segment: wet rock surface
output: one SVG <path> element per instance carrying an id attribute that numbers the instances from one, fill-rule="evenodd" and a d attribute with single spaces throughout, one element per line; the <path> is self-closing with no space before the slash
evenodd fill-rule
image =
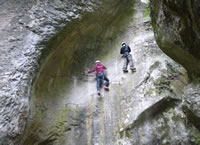
<path id="1" fill-rule="evenodd" d="M 189 0 L 183 1 L 162 1 L 152 0 L 150 5 L 151 9 L 151 13 L 152 23 L 156 40 L 160 48 L 169 56 L 181 64 L 186 68 L 189 76 L 195 81 L 183 88 L 183 105 L 182 109 L 190 123 L 193 124 L 199 131 L 199 90 L 199 82 L 197 81 L 199 77 L 199 42 L 200 44 L 199 37 L 199 17 L 198 19 L 200 5 L 200 1 L 193 1 Z M 196 133 L 191 141 L 196 140 L 195 144 L 199 144 L 199 137 Z M 192 141 L 187 144 L 193 144 Z"/>
<path id="2" fill-rule="evenodd" d="M 1 81 L 0 114 L 0 144 L 5 145 L 19 144 L 28 145 L 139 145 L 181 144 L 186 145 L 196 145 L 200 144 L 199 121 L 199 83 L 189 83 L 185 69 L 165 55 L 158 47 L 154 39 L 153 30 L 151 26 L 150 18 L 143 18 L 147 5 L 138 0 L 134 1 L 130 0 L 121 1 L 117 0 L 101 1 L 85 0 L 81 1 L 69 0 L 60 1 L 30 1 L 0 2 L 2 22 L 0 24 L 0 49 L 1 53 L 0 62 L 1 72 L 0 77 Z M 106 73 L 110 81 L 110 91 L 101 90 L 102 96 L 96 95 L 96 87 L 95 74 L 83 75 L 84 72 L 93 67 L 96 59 L 100 59 L 108 68 Z M 122 60 L 119 52 L 122 40 L 130 45 L 136 69 L 135 73 L 130 72 L 123 74 L 122 69 Z M 157 43 L 162 47 L 158 40 L 161 36 L 156 36 Z M 192 70 L 190 74 L 197 74 Z M 154 32 L 155 27 L 153 22 Z"/>
<path id="3" fill-rule="evenodd" d="M 77 1 L 26 1 L 14 0 L 8 1 L 4 0 L 0 2 L 0 16 L 1 20 L 0 25 L 0 74 L 0 96 L 1 94 L 0 101 L 0 144 L 4 145 L 8 144 L 11 145 L 19 142 L 19 138 L 23 135 L 23 131 L 25 126 L 29 111 L 29 100 L 33 79 L 36 75 L 37 70 L 41 64 L 41 60 L 47 55 L 48 55 L 49 49 L 45 49 L 48 44 L 47 42 L 67 25 L 67 23 L 80 18 L 83 13 L 90 12 L 101 5 L 101 1 L 95 2 L 88 0 L 83 0 L 81 4 Z"/>
<path id="4" fill-rule="evenodd" d="M 185 70 L 160 51 L 155 41 L 149 18 L 144 18 L 145 5 L 138 1 L 130 7 L 130 11 L 124 15 L 122 11 L 120 16 L 116 16 L 114 22 L 108 21 L 103 21 L 106 23 L 95 23 L 95 28 L 88 23 L 91 19 L 82 20 L 82 26 L 78 26 L 69 33 L 52 54 L 48 58 L 47 63 L 43 66 L 35 84 L 34 93 L 32 97 L 31 117 L 36 119 L 29 122 L 24 140 L 24 144 L 42 143 L 47 144 L 86 144 L 90 145 L 101 144 L 109 145 L 118 144 L 128 145 L 135 144 L 198 144 L 198 130 L 192 121 L 187 122 L 187 116 L 184 110 L 182 110 L 182 100 L 184 96 L 183 88 L 188 85 L 188 78 Z M 97 96 L 95 84 L 95 75 L 83 76 L 81 73 L 92 67 L 95 59 L 101 59 L 104 64 L 108 67 L 107 74 L 111 82 L 109 93 L 102 90 L 102 97 Z M 131 72 L 124 74 L 122 71 L 122 61 L 119 55 L 119 51 L 122 41 L 125 41 L 131 46 L 137 72 L 132 74 Z M 77 126 L 70 123 L 77 120 Z M 76 33 L 77 28 L 81 32 L 85 33 Z M 36 135 L 34 142 L 31 138 Z M 92 18 L 94 23 L 96 18 Z M 72 37 L 74 41 L 70 42 Z M 103 17 L 98 18 L 100 21 Z M 59 64 L 52 68 L 55 64 Z M 72 48 L 69 50 L 65 48 Z"/>
<path id="5" fill-rule="evenodd" d="M 166 97 L 164 98 L 163 98 L 145 110 L 140 114 L 134 122 L 135 123 L 131 124 L 121 131 L 121 134 L 124 133 L 125 130 L 126 132 L 134 128 L 135 127 L 140 125 L 140 123 L 144 122 L 148 120 L 148 121 L 150 120 L 159 114 L 160 114 L 165 111 L 168 107 L 172 107 L 176 105 L 175 103 L 178 102 L 180 102 L 180 100 L 174 98 Z"/>
<path id="6" fill-rule="evenodd" d="M 195 83 L 192 83 L 186 87 L 184 91 L 184 103 L 183 110 L 187 117 L 194 125 L 198 130 L 200 130 L 200 126 L 199 122 L 200 120 L 199 105 L 200 105 L 199 102 L 200 97 L 199 94 L 200 93 L 199 90 L 199 85 Z"/>
<path id="7" fill-rule="evenodd" d="M 199 16 L 200 2 L 197 0 L 187 0 L 183 1 L 179 0 L 167 0 L 163 1 L 155 0 L 151 0 L 151 14 L 153 29 L 154 27 L 155 38 L 160 48 L 169 56 L 185 67 L 189 73 L 190 77 L 199 77 L 199 61 L 200 55 L 199 51 L 200 35 L 200 21 Z"/>

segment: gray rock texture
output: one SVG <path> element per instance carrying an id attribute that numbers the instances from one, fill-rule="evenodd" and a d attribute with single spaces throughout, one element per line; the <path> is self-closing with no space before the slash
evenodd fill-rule
<path id="1" fill-rule="evenodd" d="M 31 102 L 30 121 L 29 119 L 26 132 L 24 135 L 23 144 L 42 144 L 46 145 L 51 144 L 58 145 L 62 144 L 69 145 L 97 145 L 101 144 L 106 145 L 132 145 L 136 144 L 138 145 L 173 144 L 171 145 L 181 144 L 186 145 L 199 143 L 199 137 L 198 128 L 195 122 L 189 121 L 188 117 L 192 116 L 196 117 L 191 111 L 189 104 L 184 102 L 183 98 L 189 98 L 185 94 L 183 90 L 189 84 L 187 74 L 184 68 L 177 64 L 163 53 L 158 47 L 155 41 L 149 18 L 143 18 L 146 5 L 136 0 L 133 4 L 127 3 L 116 5 L 114 9 L 119 8 L 109 19 L 104 19 L 108 11 L 105 13 L 99 10 L 98 16 L 94 13 L 86 17 L 82 18 L 80 22 L 75 23 L 70 27 L 66 27 L 65 31 L 61 35 L 62 39 L 54 41 L 54 49 L 50 54 L 44 63 L 36 80 L 32 91 Z M 96 96 L 95 75 L 85 76 L 81 74 L 94 66 L 95 59 L 100 59 L 108 67 L 107 74 L 111 82 L 109 93 L 101 89 L 102 97 Z M 122 41 L 126 41 L 130 45 L 137 70 L 134 74 L 130 72 L 125 75 L 122 71 L 122 59 L 120 58 L 119 51 Z"/>
<path id="2" fill-rule="evenodd" d="M 197 76 L 198 67 L 190 70 L 190 64 L 198 65 L 198 54 L 193 54 L 194 46 L 190 51 L 189 46 L 198 44 L 196 22 L 192 23 L 191 30 L 188 28 L 190 23 L 185 24 L 186 19 L 180 19 L 181 29 L 191 31 L 187 36 L 196 36 L 187 41 L 177 34 L 171 33 L 177 29 L 175 24 L 165 26 L 165 17 L 179 22 L 178 16 L 156 17 L 152 18 L 153 29 L 152 29 L 150 17 L 144 18 L 145 9 L 149 6 L 139 0 L 104 0 L 100 1 L 94 0 L 47 0 L 9 1 L 3 0 L 0 4 L 0 61 L 0 145 L 158 145 L 163 144 L 178 145 L 200 145 L 199 102 L 200 87 L 198 82 L 189 82 L 186 70 L 163 53 L 158 47 L 156 43 L 166 52 L 162 44 L 165 40 L 171 44 L 175 44 L 173 38 L 177 39 L 177 48 L 184 46 L 178 54 L 178 58 L 173 58 L 184 66 L 191 76 Z M 101 90 L 102 97 L 96 94 L 96 87 L 95 74 L 84 75 L 84 73 L 93 67 L 96 59 L 99 59 L 108 67 L 106 74 L 110 80 L 110 91 Z M 124 74 L 122 70 L 122 61 L 119 51 L 123 40 L 132 48 L 132 54 L 136 70 L 135 74 L 130 71 Z M 161 10 L 168 10 L 169 6 L 173 8 L 173 4 L 177 2 L 189 9 L 186 16 L 196 17 L 196 12 L 191 11 L 188 6 L 193 6 L 198 10 L 198 2 L 194 1 L 197 5 L 191 5 L 192 2 L 185 5 L 184 1 L 152 1 L 151 6 L 160 6 L 159 9 L 154 8 L 151 14 L 163 14 Z M 169 28 L 170 35 L 159 35 L 166 33 Z M 175 52 L 169 49 L 169 56 Z M 184 57 L 188 58 L 185 63 Z M 177 8 L 178 14 L 180 9 Z M 154 41 L 154 33 L 156 38 Z"/>
<path id="3" fill-rule="evenodd" d="M 80 1 L 68 0 L 39 1 L 39 0 L 34 1 L 30 0 L 26 1 L 16 0 L 2 0 L 0 3 L 0 16 L 1 20 L 0 25 L 0 78 L 0 127 L 0 145 L 12 145 L 19 141 L 20 136 L 23 135 L 23 131 L 25 126 L 29 111 L 29 98 L 31 94 L 31 88 L 33 80 L 36 75 L 37 69 L 41 66 L 43 58 L 47 56 L 50 49 L 48 46 L 48 42 L 70 22 L 74 20 L 80 19 L 83 13 L 88 13 L 93 11 L 101 5 L 101 1 L 95 2 L 96 1 L 84 0 Z"/>
<path id="4" fill-rule="evenodd" d="M 191 78 L 199 77 L 200 67 L 199 63 L 200 55 L 200 21 L 199 17 L 200 13 L 200 1 L 196 0 L 162 0 L 164 1 L 156 0 L 151 0 L 151 16 L 153 28 L 154 28 L 155 38 L 159 46 L 165 53 L 176 61 L 184 66 L 187 70 Z"/>

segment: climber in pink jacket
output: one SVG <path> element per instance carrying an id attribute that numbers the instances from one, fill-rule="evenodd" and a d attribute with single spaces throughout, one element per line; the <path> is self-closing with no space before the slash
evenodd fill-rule
<path id="1" fill-rule="evenodd" d="M 106 81 L 104 85 L 104 88 L 107 89 L 108 89 L 109 84 L 109 80 L 108 79 L 104 74 L 104 69 L 108 69 L 102 64 L 101 63 L 98 59 L 96 62 L 96 66 L 91 70 L 86 73 L 91 73 L 96 71 L 96 75 L 97 85 L 97 92 L 99 96 L 100 94 L 100 83 L 103 82 L 104 82 L 104 79 Z"/>

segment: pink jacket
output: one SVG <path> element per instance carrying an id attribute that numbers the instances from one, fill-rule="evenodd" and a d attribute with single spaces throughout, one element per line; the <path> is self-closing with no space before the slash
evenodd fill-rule
<path id="1" fill-rule="evenodd" d="M 108 69 L 103 65 L 104 64 L 98 63 L 96 65 L 92 70 L 88 71 L 88 73 L 95 72 L 96 70 L 96 74 L 99 74 L 104 73 L 104 69 Z"/>

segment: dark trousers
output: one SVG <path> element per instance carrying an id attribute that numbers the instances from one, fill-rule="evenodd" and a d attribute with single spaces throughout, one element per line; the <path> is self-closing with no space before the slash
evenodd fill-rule
<path id="1" fill-rule="evenodd" d="M 130 65 L 130 69 L 134 69 L 134 65 L 133 61 L 132 56 L 133 55 L 129 54 L 125 56 L 123 56 L 123 62 L 124 60 L 123 65 L 123 70 L 126 71 L 129 63 Z"/>
<path id="2" fill-rule="evenodd" d="M 108 87 L 109 85 L 109 79 L 103 74 L 98 74 L 96 75 L 97 87 L 97 91 L 100 91 L 100 84 L 102 83 L 104 85 Z M 105 80 L 105 84 L 104 82 Z"/>

